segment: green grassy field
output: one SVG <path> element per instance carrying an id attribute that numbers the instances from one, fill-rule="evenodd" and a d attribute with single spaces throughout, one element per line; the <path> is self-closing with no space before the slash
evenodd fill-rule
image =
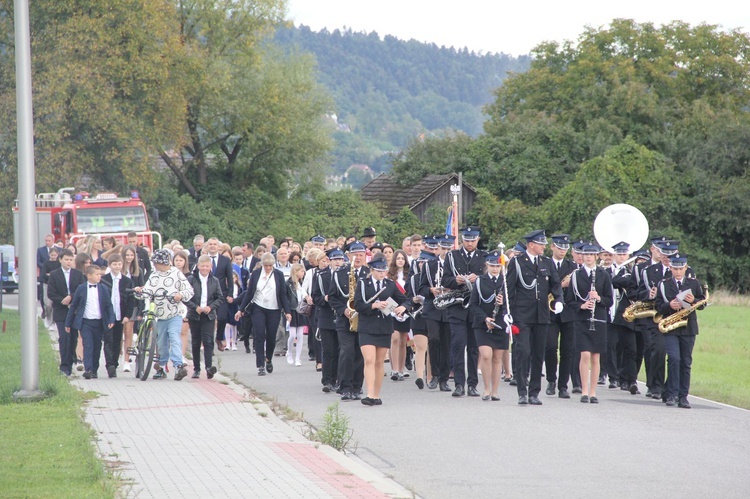
<path id="1" fill-rule="evenodd" d="M 698 311 L 700 333 L 696 340 L 693 358 L 691 386 L 691 394 L 745 408 L 750 409 L 750 380 L 746 377 L 750 369 L 750 307 L 713 305 L 702 311 Z"/>
<path id="2" fill-rule="evenodd" d="M 115 497 L 116 481 L 105 469 L 103 463 L 96 457 L 92 432 L 82 419 L 82 408 L 86 395 L 72 386 L 58 372 L 58 361 L 43 326 L 39 339 L 40 361 L 40 388 L 50 395 L 44 401 L 33 403 L 14 403 L 12 393 L 20 388 L 20 322 L 18 312 L 6 310 L 0 314 L 0 321 L 7 321 L 6 333 L 0 332 L 0 497 L 53 497 L 100 498 Z"/>

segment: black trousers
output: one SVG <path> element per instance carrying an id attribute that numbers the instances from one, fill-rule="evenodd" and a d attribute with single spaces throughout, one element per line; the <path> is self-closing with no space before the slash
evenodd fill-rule
<path id="1" fill-rule="evenodd" d="M 623 326 L 611 323 L 607 323 L 607 339 L 606 362 L 607 372 L 610 382 L 620 379 L 621 363 L 621 357 L 622 345 L 620 344 L 622 336 L 627 329 Z"/>
<path id="2" fill-rule="evenodd" d="M 696 337 L 694 336 L 668 334 L 664 336 L 668 362 L 667 397 L 677 397 L 682 400 L 688 396 L 690 384 L 692 359 L 692 354 Z"/>
<path id="3" fill-rule="evenodd" d="M 253 325 L 253 341 L 256 357 L 256 368 L 264 367 L 266 360 L 271 361 L 274 352 L 276 340 L 276 334 L 281 318 L 281 311 L 266 309 L 256 305 L 252 305 L 251 318 Z"/>
<path id="4" fill-rule="evenodd" d="M 575 347 L 575 336 L 573 322 L 564 322 L 554 321 L 549 326 L 547 334 L 547 342 L 545 352 L 545 367 L 546 379 L 548 382 L 557 383 L 558 389 L 563 389 L 567 390 L 568 381 L 570 377 Z M 558 373 L 558 340 L 559 342 L 559 376 Z"/>
<path id="5" fill-rule="evenodd" d="M 103 337 L 105 361 L 105 365 L 108 369 L 111 366 L 118 367 L 118 360 L 122 347 L 123 329 L 123 325 L 122 321 L 115 321 L 112 329 L 104 332 Z"/>
<path id="6" fill-rule="evenodd" d="M 441 321 L 426 319 L 428 335 L 428 349 L 432 373 L 433 377 L 437 377 L 439 382 L 449 382 L 450 364 L 451 333 L 449 323 Z"/>
<path id="7" fill-rule="evenodd" d="M 622 363 L 619 376 L 620 385 L 628 386 L 636 382 L 638 370 L 637 359 L 637 338 L 641 333 L 623 328 L 621 339 L 623 350 Z M 619 327 L 614 325 L 612 327 Z"/>
<path id="8" fill-rule="evenodd" d="M 513 352 L 514 371 L 517 379 L 517 391 L 519 396 L 538 396 L 541 390 L 541 374 L 547 340 L 548 324 L 518 324 L 519 334 L 514 337 Z M 530 372 L 530 379 L 527 386 L 525 373 Z"/>
<path id="9" fill-rule="evenodd" d="M 449 320 L 451 332 L 451 353 L 453 361 L 454 381 L 455 386 L 462 386 L 466 385 L 476 387 L 478 383 L 478 359 L 479 353 L 475 335 L 469 318 L 462 320 L 450 318 Z"/>
<path id="10" fill-rule="evenodd" d="M 342 393 L 357 391 L 361 389 L 364 379 L 364 362 L 359 343 L 359 338 L 357 333 L 349 331 L 349 321 L 345 318 L 338 318 L 336 325 L 336 329 L 339 346 L 338 369 L 338 378 Z"/>
<path id="11" fill-rule="evenodd" d="M 650 355 L 648 361 L 648 368 L 647 385 L 653 393 L 664 393 L 665 389 L 666 361 L 666 348 L 664 334 L 660 332 L 656 323 L 652 323 L 647 326 L 648 335 L 650 347 Z"/>
<path id="12" fill-rule="evenodd" d="M 320 329 L 322 361 L 322 376 L 321 381 L 323 385 L 332 385 L 336 384 L 338 372 L 339 348 L 338 336 L 336 330 L 328 329 Z M 308 335 L 308 343 L 312 337 Z"/>
<path id="13" fill-rule="evenodd" d="M 102 324 L 102 319 L 93 319 L 89 320 L 84 318 L 80 332 L 82 338 L 84 350 L 84 366 L 85 370 L 93 373 L 97 373 L 99 365 L 102 349 L 102 341 L 104 334 L 104 327 Z M 75 351 L 75 345 L 72 350 Z"/>
<path id="14" fill-rule="evenodd" d="M 651 340 L 649 331 L 647 327 L 648 321 L 653 322 L 651 318 L 645 319 L 636 319 L 634 323 L 636 331 L 640 333 L 642 345 L 642 352 L 641 361 L 645 369 L 646 377 L 646 383 L 649 389 L 651 381 L 650 377 L 651 375 L 650 359 L 651 353 Z M 638 371 L 640 371 L 639 367 Z"/>
<path id="15" fill-rule="evenodd" d="M 226 319 L 222 320 L 218 320 L 216 323 L 216 341 L 225 341 L 225 331 L 227 323 Z"/>
<path id="16" fill-rule="evenodd" d="M 202 343 L 204 350 L 204 364 L 206 369 L 212 367 L 212 360 L 214 348 L 214 332 L 215 320 L 209 319 L 207 314 L 201 313 L 198 320 L 189 320 L 188 323 L 191 336 L 191 342 L 194 370 L 198 372 L 201 370 L 200 353 Z"/>
<path id="17" fill-rule="evenodd" d="M 65 332 L 65 321 L 58 321 L 56 324 L 58 331 L 58 341 L 60 357 L 60 371 L 65 374 L 70 375 L 72 371 L 72 366 L 76 358 L 75 350 L 76 350 L 78 338 L 78 331 L 72 327 L 69 332 Z"/>

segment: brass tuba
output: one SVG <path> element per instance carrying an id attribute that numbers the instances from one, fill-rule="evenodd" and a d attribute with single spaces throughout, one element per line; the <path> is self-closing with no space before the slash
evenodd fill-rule
<path id="1" fill-rule="evenodd" d="M 669 316 L 662 319 L 658 322 L 658 328 L 661 333 L 668 333 L 682 327 L 686 327 L 688 320 L 688 316 L 700 307 L 708 303 L 709 298 L 709 294 L 707 286 L 703 286 L 705 297 L 703 300 L 693 303 L 690 308 L 683 309 Z"/>

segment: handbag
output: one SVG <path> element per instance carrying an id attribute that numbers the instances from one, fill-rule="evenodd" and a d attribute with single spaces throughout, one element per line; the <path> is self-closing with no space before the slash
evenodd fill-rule
<path id="1" fill-rule="evenodd" d="M 306 301 L 305 299 L 299 301 L 297 308 L 296 306 L 296 311 L 300 314 L 307 316 L 311 314 L 313 306 Z"/>

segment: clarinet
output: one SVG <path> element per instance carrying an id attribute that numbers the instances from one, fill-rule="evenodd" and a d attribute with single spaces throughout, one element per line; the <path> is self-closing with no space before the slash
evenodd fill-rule
<path id="1" fill-rule="evenodd" d="M 594 300 L 594 307 L 592 307 L 591 312 L 590 324 L 589 331 L 596 331 L 595 324 L 595 311 L 596 303 Z M 596 274 L 597 267 L 596 264 L 592 273 L 591 282 L 591 288 L 590 293 L 595 292 Z"/>

